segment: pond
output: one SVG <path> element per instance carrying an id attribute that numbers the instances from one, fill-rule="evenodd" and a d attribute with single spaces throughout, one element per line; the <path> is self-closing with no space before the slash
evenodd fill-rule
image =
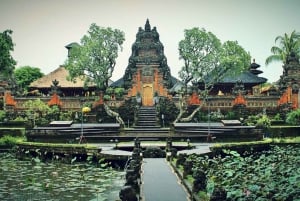
<path id="1" fill-rule="evenodd" d="M 19 160 L 14 157 L 14 155 L 7 153 L 0 153 L 0 200 L 15 201 L 24 201 L 22 200 L 39 201 L 43 200 L 52 201 L 58 201 L 62 200 L 67 201 L 111 201 L 118 200 L 119 191 L 124 184 L 125 180 L 124 176 L 124 172 L 101 166 L 99 164 L 74 162 L 73 164 L 68 164 L 57 161 L 42 162 L 38 159 L 33 158 L 32 160 Z"/>

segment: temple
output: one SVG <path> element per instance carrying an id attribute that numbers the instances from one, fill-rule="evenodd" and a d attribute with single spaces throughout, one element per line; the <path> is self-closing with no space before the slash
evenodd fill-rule
<path id="1" fill-rule="evenodd" d="M 144 106 L 153 106 L 155 103 L 153 98 L 156 96 L 160 96 L 169 97 L 169 90 L 179 81 L 175 78 L 171 76 L 170 68 L 167 63 L 167 59 L 164 54 L 164 48 L 163 44 L 159 41 L 159 35 L 155 27 L 151 28 L 148 18 L 147 20 L 144 29 L 140 27 L 136 36 L 136 40 L 132 46 L 132 53 L 129 59 L 129 63 L 126 69 L 124 76 L 120 79 L 115 82 L 110 86 L 115 87 L 123 87 L 128 90 L 128 97 L 141 96 L 141 104 Z"/>
<path id="2" fill-rule="evenodd" d="M 267 89 L 263 88 L 262 84 L 266 83 L 267 79 L 259 76 L 262 72 L 259 65 L 254 61 L 249 65 L 249 69 L 236 76 L 226 76 L 218 83 L 216 83 L 209 95 L 209 102 L 204 104 L 203 109 L 204 110 L 210 107 L 211 111 L 220 111 L 225 113 L 241 106 L 249 114 L 253 114 L 265 111 L 268 113 L 275 114 L 282 110 L 283 111 L 295 109 L 299 108 L 300 65 L 299 60 L 293 52 L 287 59 L 286 63 L 283 67 L 283 72 L 277 84 Z M 140 101 L 140 105 L 145 106 L 153 106 L 160 97 L 164 97 L 178 105 L 178 100 L 179 92 L 183 85 L 180 81 L 171 75 L 171 69 L 168 65 L 166 56 L 164 54 L 164 47 L 160 39 L 156 27 L 151 28 L 149 20 L 147 18 L 144 28 L 140 27 L 136 35 L 136 39 L 131 48 L 131 55 L 129 58 L 127 67 L 122 78 L 114 82 L 110 81 L 110 87 L 115 88 L 123 88 L 125 92 L 122 98 L 117 100 L 113 97 L 106 101 L 108 105 L 118 107 L 123 105 L 124 101 L 133 98 Z M 59 66 L 56 70 L 30 84 L 30 94 L 22 97 L 13 94 L 8 90 L 2 89 L 2 95 L 5 101 L 4 105 L 12 111 L 20 111 L 25 110 L 23 103 L 28 100 L 39 98 L 49 105 L 58 104 L 62 111 L 78 111 L 82 103 L 80 99 L 83 98 L 87 99 L 91 102 L 95 101 L 95 86 L 91 85 L 86 88 L 83 87 L 83 81 L 78 80 L 75 84 L 67 80 L 68 72 L 63 66 Z M 198 105 L 202 102 L 197 93 L 190 91 L 188 105 Z M 77 43 L 71 43 L 65 47 L 69 50 Z M 198 88 L 202 90 L 203 84 L 198 82 Z"/>

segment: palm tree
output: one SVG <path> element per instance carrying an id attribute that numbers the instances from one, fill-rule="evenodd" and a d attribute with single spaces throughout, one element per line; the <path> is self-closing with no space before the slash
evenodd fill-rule
<path id="1" fill-rule="evenodd" d="M 273 46 L 271 49 L 271 53 L 272 51 L 273 55 L 270 55 L 266 60 L 266 65 L 270 64 L 272 62 L 277 61 L 281 61 L 285 64 L 286 64 L 288 56 L 293 52 L 294 53 L 299 57 L 300 55 L 300 33 L 298 33 L 294 30 L 290 35 L 290 36 L 286 33 L 285 32 L 284 36 L 277 36 L 275 40 L 275 43 L 278 43 L 278 46 Z"/>

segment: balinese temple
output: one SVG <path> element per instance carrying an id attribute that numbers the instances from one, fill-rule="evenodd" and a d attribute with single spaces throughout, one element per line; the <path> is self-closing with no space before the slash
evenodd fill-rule
<path id="1" fill-rule="evenodd" d="M 239 90 L 243 95 L 257 95 L 261 92 L 254 86 L 259 86 L 267 82 L 266 78 L 261 77 L 257 76 L 262 73 L 262 71 L 257 69 L 261 66 L 259 64 L 255 63 L 254 59 L 248 70 L 245 71 L 240 74 L 236 75 L 229 75 L 222 78 L 219 82 L 215 84 L 211 92 L 210 91 L 210 95 L 230 95 L 234 94 L 237 95 Z M 204 89 L 204 84 L 199 83 L 200 87 L 200 89 Z"/>
<path id="2" fill-rule="evenodd" d="M 158 33 L 156 27 L 151 28 L 148 18 L 147 20 L 144 29 L 140 27 L 136 35 L 136 39 L 132 46 L 132 53 L 129 59 L 129 63 L 126 69 L 123 77 L 115 82 L 110 86 L 115 87 L 124 87 L 128 92 L 128 97 L 141 97 L 141 104 L 145 106 L 150 106 L 154 105 L 154 97 L 162 97 L 160 96 L 169 97 L 169 90 L 176 85 L 179 81 L 175 78 L 171 76 L 170 68 L 167 63 L 167 59 L 164 54 L 164 46 L 160 41 Z"/>
<path id="3" fill-rule="evenodd" d="M 262 72 L 259 65 L 254 61 L 249 65 L 249 69 L 236 76 L 226 76 L 218 83 L 214 87 L 209 96 L 209 103 L 205 103 L 202 110 L 206 110 L 208 106 L 212 111 L 217 110 L 224 112 L 230 111 L 237 106 L 242 106 L 247 109 L 247 114 L 265 111 L 275 114 L 281 109 L 286 110 L 299 108 L 300 104 L 299 85 L 300 87 L 300 68 L 299 59 L 295 54 L 291 54 L 288 58 L 283 67 L 284 70 L 279 82 L 278 87 L 272 87 L 267 91 L 262 91 L 262 84 L 266 83 L 267 79 L 259 76 Z M 123 104 L 126 98 L 136 98 L 136 100 L 141 100 L 141 104 L 145 106 L 152 106 L 156 103 L 157 97 L 166 97 L 178 104 L 178 96 L 174 96 L 182 88 L 183 84 L 171 75 L 171 69 L 168 65 L 166 56 L 164 54 L 164 47 L 160 40 L 156 27 L 151 28 L 151 26 L 148 19 L 143 28 L 140 27 L 136 35 L 136 39 L 132 45 L 131 52 L 126 69 L 122 78 L 110 84 L 111 87 L 120 87 L 125 88 L 126 92 L 123 100 L 111 100 L 107 101 L 108 105 L 117 107 Z M 39 98 L 49 105 L 58 105 L 64 111 L 79 111 L 81 107 L 83 99 L 92 103 L 96 101 L 94 96 L 95 86 L 91 85 L 85 88 L 83 82 L 79 78 L 76 83 L 67 80 L 68 72 L 62 65 L 55 70 L 30 84 L 30 94 L 35 96 L 17 97 L 5 92 L 0 81 L 0 92 L 5 98 L 5 105 L 10 107 L 13 111 L 24 110 L 23 103 L 29 100 Z M 193 105 L 200 105 L 202 101 L 197 94 L 193 93 L 189 98 L 188 104 Z M 65 47 L 69 50 L 78 43 L 71 43 Z M 199 86 L 201 90 L 201 82 Z"/>

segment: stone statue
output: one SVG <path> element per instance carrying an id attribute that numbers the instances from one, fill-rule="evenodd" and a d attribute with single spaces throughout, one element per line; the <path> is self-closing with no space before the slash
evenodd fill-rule
<path id="1" fill-rule="evenodd" d="M 124 186 L 119 193 L 119 198 L 120 196 L 121 201 L 138 201 L 138 198 L 137 198 L 135 190 L 130 186 Z"/>

